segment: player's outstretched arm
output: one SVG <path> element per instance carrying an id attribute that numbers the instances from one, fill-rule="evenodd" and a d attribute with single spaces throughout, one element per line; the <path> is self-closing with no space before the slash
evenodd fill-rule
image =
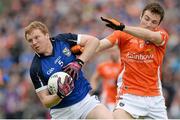
<path id="1" fill-rule="evenodd" d="M 106 26 L 111 28 L 115 30 L 119 30 L 127 33 L 139 38 L 150 41 L 155 44 L 157 45 L 161 45 L 163 41 L 161 36 L 160 32 L 155 32 L 144 28 L 138 27 L 134 27 L 125 25 L 121 22 L 118 21 L 114 19 L 105 18 L 101 17 L 101 19 L 104 23 L 105 21 Z"/>
<path id="2" fill-rule="evenodd" d="M 144 28 L 138 27 L 126 26 L 123 31 L 127 33 L 142 39 L 145 40 L 147 40 L 157 45 L 161 45 L 163 41 L 161 36 L 160 32 L 154 32 L 150 30 Z"/>
<path id="3" fill-rule="evenodd" d="M 103 38 L 105 39 L 100 40 L 100 43 L 97 49 L 96 48 L 96 53 L 100 53 L 101 52 L 114 46 L 113 45 L 107 38 Z"/>

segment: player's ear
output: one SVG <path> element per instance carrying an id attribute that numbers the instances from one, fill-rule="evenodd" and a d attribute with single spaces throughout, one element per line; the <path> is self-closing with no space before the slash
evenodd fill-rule
<path id="1" fill-rule="evenodd" d="M 48 40 L 50 37 L 48 33 L 47 32 L 45 36 Z"/>

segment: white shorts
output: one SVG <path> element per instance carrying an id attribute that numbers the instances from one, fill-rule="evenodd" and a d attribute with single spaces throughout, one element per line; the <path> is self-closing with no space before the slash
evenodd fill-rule
<path id="1" fill-rule="evenodd" d="M 51 109 L 50 113 L 53 120 L 54 119 L 85 119 L 90 111 L 94 109 L 96 106 L 100 104 L 100 102 L 97 98 L 96 96 L 90 96 L 88 93 L 85 98 L 79 102 L 71 106 L 63 108 L 55 109 Z"/>
<path id="2" fill-rule="evenodd" d="M 133 118 L 153 119 L 168 119 L 167 117 L 167 113 L 165 103 L 164 97 L 162 96 L 158 96 L 150 97 L 138 96 L 129 94 L 125 94 L 119 97 L 121 98 L 117 103 L 115 109 L 119 109 L 119 108 L 124 110 L 130 114 Z"/>

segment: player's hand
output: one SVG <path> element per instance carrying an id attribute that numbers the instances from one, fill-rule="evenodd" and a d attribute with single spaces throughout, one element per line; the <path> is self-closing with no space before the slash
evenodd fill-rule
<path id="1" fill-rule="evenodd" d="M 69 74 L 72 78 L 74 80 L 77 78 L 78 74 L 84 63 L 82 60 L 78 59 L 76 59 L 76 60 L 70 63 L 63 68 L 63 71 Z"/>
<path id="2" fill-rule="evenodd" d="M 70 76 L 66 76 L 65 79 L 64 83 L 65 84 L 61 83 L 61 79 L 59 76 L 59 79 L 57 81 L 58 88 L 57 95 L 62 99 L 67 96 L 73 91 L 74 87 L 74 81 L 72 80 Z"/>
<path id="3" fill-rule="evenodd" d="M 78 55 L 82 54 L 82 53 L 84 49 L 84 47 L 79 46 L 81 45 L 76 45 L 72 47 L 71 48 L 71 52 L 76 55 Z"/>
<path id="4" fill-rule="evenodd" d="M 101 20 L 105 22 L 106 22 L 106 26 L 111 28 L 115 30 L 119 30 L 123 31 L 123 30 L 125 27 L 126 26 L 122 23 L 114 19 L 105 18 L 101 17 Z"/>

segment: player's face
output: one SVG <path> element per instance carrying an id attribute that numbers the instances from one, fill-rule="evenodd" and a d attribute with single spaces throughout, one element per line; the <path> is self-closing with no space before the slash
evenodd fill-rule
<path id="1" fill-rule="evenodd" d="M 27 40 L 30 45 L 34 51 L 40 54 L 44 54 L 46 52 L 47 48 L 47 47 L 50 42 L 48 42 L 49 40 L 49 34 L 45 34 L 45 35 L 38 29 L 33 29 L 31 33 L 27 34 Z"/>
<path id="2" fill-rule="evenodd" d="M 153 13 L 147 10 L 148 11 L 145 11 L 143 16 L 141 16 L 140 21 L 141 19 L 140 26 L 147 29 L 152 30 L 156 29 L 159 25 L 161 17 L 160 19 L 160 15 L 156 14 Z"/>

